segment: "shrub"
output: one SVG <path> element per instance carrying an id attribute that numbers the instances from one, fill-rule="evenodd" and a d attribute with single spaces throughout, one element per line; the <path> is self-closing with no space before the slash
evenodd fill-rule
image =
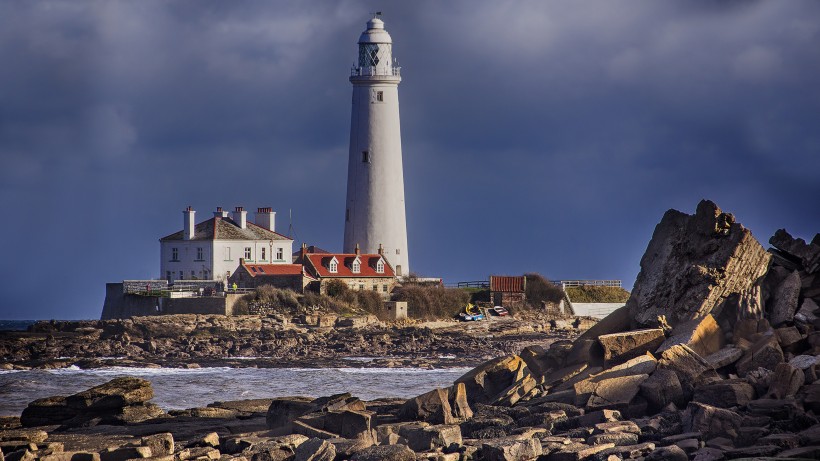
<path id="1" fill-rule="evenodd" d="M 564 296 L 564 292 L 561 287 L 556 286 L 539 274 L 533 273 L 525 274 L 526 282 L 526 286 L 525 293 L 528 305 L 536 309 L 541 308 L 543 302 L 554 304 L 560 303 Z"/>
<path id="2" fill-rule="evenodd" d="M 350 291 L 346 283 L 341 280 L 336 279 L 334 280 L 330 280 L 326 285 L 326 292 L 328 296 L 333 297 L 340 297 L 346 293 Z"/>
<path id="3" fill-rule="evenodd" d="M 393 291 L 393 299 L 397 301 L 406 301 L 408 305 L 408 316 L 414 318 L 427 319 L 451 318 L 456 314 L 470 301 L 470 294 L 461 289 L 453 288 L 414 286 L 404 286 Z"/>
<path id="4" fill-rule="evenodd" d="M 622 288 L 618 287 L 588 286 L 580 286 L 578 287 L 567 287 L 566 290 L 569 297 L 572 302 L 593 303 L 615 303 L 626 302 L 630 296 L 629 292 Z"/>

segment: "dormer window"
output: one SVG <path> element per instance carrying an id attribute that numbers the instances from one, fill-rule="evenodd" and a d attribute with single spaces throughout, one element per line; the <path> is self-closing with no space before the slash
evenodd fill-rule
<path id="1" fill-rule="evenodd" d="M 384 261 L 380 259 L 377 263 L 376 266 L 376 272 L 382 274 L 380 273 L 384 273 Z"/>
<path id="2" fill-rule="evenodd" d="M 359 259 L 357 258 L 352 262 L 351 269 L 353 273 L 360 273 L 361 269 L 361 263 Z"/>
<path id="3" fill-rule="evenodd" d="M 332 273 L 337 273 L 338 271 L 338 262 L 335 257 L 330 260 L 330 261 L 328 265 L 329 272 Z"/>

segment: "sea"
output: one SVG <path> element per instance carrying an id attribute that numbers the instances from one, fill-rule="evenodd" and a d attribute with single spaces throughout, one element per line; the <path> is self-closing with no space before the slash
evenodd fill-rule
<path id="1" fill-rule="evenodd" d="M 151 401 L 166 410 L 202 407 L 212 402 L 290 396 L 318 397 L 348 392 L 364 400 L 391 397 L 409 398 L 439 387 L 449 386 L 470 369 L 461 367 L 434 369 L 402 368 L 245 368 L 216 367 L 193 369 L 113 367 L 93 369 L 83 369 L 72 367 L 53 370 L 16 370 L 0 371 L 0 416 L 18 416 L 30 401 L 56 395 L 70 395 L 121 376 L 135 376 L 151 381 L 155 396 Z"/>
<path id="2" fill-rule="evenodd" d="M 6 330 L 17 331 L 25 331 L 29 326 L 34 324 L 37 320 L 4 320 L 0 319 L 0 331 Z"/>

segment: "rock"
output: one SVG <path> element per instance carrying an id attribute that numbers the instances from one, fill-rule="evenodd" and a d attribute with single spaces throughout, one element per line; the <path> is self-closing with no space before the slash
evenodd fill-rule
<path id="1" fill-rule="evenodd" d="M 820 382 L 816 382 L 808 386 L 805 386 L 801 392 L 803 395 L 803 405 L 806 410 L 810 410 L 816 414 L 820 414 Z"/>
<path id="2" fill-rule="evenodd" d="M 551 461 L 576 461 L 589 459 L 597 454 L 614 447 L 614 444 L 610 443 L 602 443 L 598 445 L 591 446 L 581 443 L 572 443 L 559 448 L 557 451 L 550 454 L 548 459 Z"/>
<path id="3" fill-rule="evenodd" d="M 336 447 L 328 441 L 316 438 L 313 438 L 301 444 L 296 448 L 294 461 L 333 461 L 336 456 Z"/>
<path id="4" fill-rule="evenodd" d="M 45 442 L 48 437 L 48 433 L 44 431 L 35 429 L 12 429 L 10 430 L 4 430 L 0 431 L 0 441 L 23 441 L 38 444 Z"/>
<path id="5" fill-rule="evenodd" d="M 215 432 L 211 432 L 204 435 L 199 438 L 192 441 L 186 445 L 186 448 L 197 447 L 211 447 L 218 448 L 220 445 L 220 440 L 218 434 Z"/>
<path id="6" fill-rule="evenodd" d="M 597 338 L 593 339 L 578 338 L 573 344 L 565 358 L 564 363 L 568 365 L 583 364 L 586 366 L 596 366 L 603 365 L 604 359 L 604 351 L 600 343 Z"/>
<path id="7" fill-rule="evenodd" d="M 655 350 L 662 344 L 665 338 L 664 333 L 662 329 L 645 329 L 626 332 L 609 334 L 599 336 L 598 340 L 603 349 L 604 353 L 605 366 L 608 367 L 642 355 Z"/>
<path id="8" fill-rule="evenodd" d="M 596 461 L 601 460 L 611 461 L 610 456 L 616 456 L 615 460 L 628 459 L 638 459 L 650 453 L 656 449 L 655 444 L 651 442 L 646 442 L 627 446 L 617 446 L 605 449 L 595 454 L 591 459 Z"/>
<path id="9" fill-rule="evenodd" d="M 688 400 L 693 394 L 695 387 L 720 380 L 720 378 L 708 362 L 707 362 L 690 348 L 685 345 L 675 345 L 666 350 L 662 353 L 658 365 L 659 369 L 667 369 L 672 371 L 677 375 L 683 391 L 684 399 Z"/>
<path id="10" fill-rule="evenodd" d="M 419 426 L 410 425 L 399 428 L 399 435 L 405 439 L 409 447 L 415 451 L 427 451 L 439 448 L 443 449 L 452 446 L 460 446 L 462 442 L 461 428 L 457 425 L 436 425 L 423 427 Z"/>
<path id="11" fill-rule="evenodd" d="M 92 409 L 98 410 L 107 409 L 117 409 L 132 405 L 142 404 L 153 398 L 153 390 L 150 382 L 144 379 L 132 377 L 119 377 L 101 385 L 73 395 L 66 398 L 66 405 L 79 410 Z"/>
<path id="12" fill-rule="evenodd" d="M 151 448 L 138 446 L 139 447 L 124 447 L 104 450 L 99 453 L 101 461 L 123 461 L 140 458 L 148 458 L 152 456 Z"/>
<path id="13" fill-rule="evenodd" d="M 774 334 L 766 334 L 753 345 L 750 349 L 745 352 L 743 357 L 737 362 L 736 366 L 738 373 L 741 377 L 745 377 L 747 373 L 758 368 L 764 368 L 770 370 L 774 370 L 778 364 L 784 361 L 784 356 L 780 347 Z"/>
<path id="14" fill-rule="evenodd" d="M 616 446 L 623 446 L 634 445 L 638 443 L 639 436 L 637 434 L 626 432 L 615 432 L 611 433 L 606 433 L 594 434 L 587 438 L 586 443 L 589 445 L 596 445 L 608 443 L 612 443 Z"/>
<path id="15" fill-rule="evenodd" d="M 100 461 L 100 456 L 98 453 L 94 453 L 74 451 L 70 451 L 38 456 L 40 461 Z M 2 461 L 2 456 L 0 456 L 0 461 Z M 172 459 L 166 461 L 174 461 Z"/>
<path id="16" fill-rule="evenodd" d="M 535 379 L 537 383 L 542 384 L 546 375 L 554 369 L 558 365 L 547 354 L 543 347 L 539 346 L 529 346 L 524 348 L 519 355 L 526 364 L 528 369 Z"/>
<path id="17" fill-rule="evenodd" d="M 352 456 L 350 461 L 416 461 L 415 453 L 411 449 L 405 445 L 398 444 L 396 445 L 382 445 L 370 447 L 362 450 Z"/>
<path id="18" fill-rule="evenodd" d="M 640 395 L 649 403 L 649 407 L 657 411 L 671 403 L 679 406 L 683 404 L 684 398 L 682 386 L 676 373 L 669 369 L 659 369 L 652 373 L 647 380 L 640 384 Z"/>
<path id="19" fill-rule="evenodd" d="M 805 382 L 805 377 L 802 370 L 787 363 L 781 363 L 776 366 L 773 374 L 769 390 L 765 397 L 775 399 L 782 399 L 788 397 L 793 397 Z"/>
<path id="20" fill-rule="evenodd" d="M 603 409 L 605 410 L 591 411 L 579 416 L 576 419 L 578 426 L 585 427 L 592 426 L 599 423 L 618 421 L 622 420 L 620 411 L 607 409 Z"/>
<path id="21" fill-rule="evenodd" d="M 266 424 L 269 429 L 282 429 L 289 432 L 291 422 L 298 417 L 311 412 L 314 408 L 313 399 L 302 397 L 284 397 L 273 399 L 269 407 L 266 418 Z"/>
<path id="22" fill-rule="evenodd" d="M 605 379 L 598 382 L 586 406 L 590 410 L 612 409 L 624 412 L 628 410 L 634 410 L 629 405 L 637 395 L 641 385 L 650 375 L 644 374 Z"/>
<path id="23" fill-rule="evenodd" d="M 491 360 L 475 368 L 456 380 L 455 384 L 464 383 L 469 404 L 491 402 L 497 399 L 501 393 L 507 391 L 518 382 L 528 376 L 533 379 L 524 361 L 518 355 L 512 355 Z"/>
<path id="24" fill-rule="evenodd" d="M 727 408 L 745 405 L 755 397 L 755 392 L 753 387 L 746 381 L 739 379 L 729 379 L 699 387 L 695 390 L 693 400 L 696 402 L 721 408 Z"/>
<path id="25" fill-rule="evenodd" d="M 775 334 L 781 347 L 784 352 L 795 352 L 804 348 L 805 342 L 805 336 L 801 334 L 797 328 L 793 326 L 782 327 L 775 330 Z"/>
<path id="26" fill-rule="evenodd" d="M 806 460 L 815 459 L 820 459 L 820 446 L 807 446 L 786 450 L 778 453 L 778 459 L 802 459 Z"/>
<path id="27" fill-rule="evenodd" d="M 473 417 L 473 412 L 469 405 L 466 392 L 466 386 L 462 383 L 457 383 L 448 389 L 448 399 L 453 417 L 459 421 L 465 421 Z"/>
<path id="28" fill-rule="evenodd" d="M 685 431 L 697 431 L 708 437 L 727 436 L 733 438 L 738 436 L 742 421 L 742 416 L 733 411 L 695 402 L 691 402 L 687 407 L 682 418 L 683 427 Z"/>
<path id="29" fill-rule="evenodd" d="M 685 451 L 676 445 L 669 445 L 671 446 L 657 448 L 652 452 L 647 455 L 644 459 L 646 461 L 689 461 L 689 457 Z"/>
<path id="30" fill-rule="evenodd" d="M 768 311 L 770 323 L 774 326 L 778 326 L 793 320 L 794 315 L 798 307 L 798 301 L 801 285 L 800 277 L 798 271 L 794 271 L 786 277 L 775 290 L 774 297 L 770 306 L 766 306 Z"/>
<path id="31" fill-rule="evenodd" d="M 21 414 L 21 424 L 25 427 L 32 427 L 58 424 L 71 419 L 78 415 L 78 411 L 66 405 L 66 397 L 60 396 L 55 396 L 36 400 L 28 404 Z"/>
<path id="32" fill-rule="evenodd" d="M 400 408 L 398 415 L 399 420 L 404 421 L 424 421 L 436 424 L 452 424 L 458 421 L 454 414 L 449 402 L 448 389 L 435 389 L 431 391 L 410 399 Z M 459 383 L 455 385 L 464 388 L 464 383 Z"/>
<path id="33" fill-rule="evenodd" d="M 635 325 L 651 326 L 655 324 L 659 316 L 664 316 L 673 327 L 679 324 L 711 313 L 716 316 L 721 313 L 712 311 L 732 295 L 739 296 L 750 292 L 757 281 L 766 271 L 771 257 L 746 228 L 735 222 L 733 216 L 722 212 L 713 202 L 703 200 L 699 203 L 695 215 L 690 216 L 674 210 L 668 210 L 654 230 L 653 236 L 640 263 L 641 269 L 627 305 Z"/>
<path id="34" fill-rule="evenodd" d="M 654 372 L 657 366 L 657 361 L 651 354 L 647 353 L 646 354 L 632 359 L 619 365 L 614 366 L 605 371 L 593 374 L 585 379 L 577 381 L 573 386 L 575 393 L 575 404 L 579 406 L 585 406 L 598 383 L 603 380 L 606 379 L 643 374 L 650 374 Z"/>
<path id="35" fill-rule="evenodd" d="M 540 442 L 536 439 L 530 438 L 526 439 L 506 438 L 483 440 L 481 447 L 477 453 L 476 459 L 488 461 L 518 461 L 533 460 L 539 457 L 542 453 L 542 447 Z"/>
<path id="36" fill-rule="evenodd" d="M 670 336 L 657 349 L 657 353 L 659 354 L 677 344 L 683 344 L 689 347 L 700 356 L 705 357 L 719 351 L 723 345 L 724 341 L 724 335 L 711 313 L 706 315 L 677 325 L 672 331 Z"/>
<path id="37" fill-rule="evenodd" d="M 817 272 L 820 268 L 820 246 L 814 241 L 808 244 L 802 239 L 793 237 L 784 229 L 780 229 L 769 239 L 769 243 L 782 252 L 786 253 L 799 261 L 801 265 L 809 274 Z"/>
<path id="38" fill-rule="evenodd" d="M 153 457 L 165 455 L 173 455 L 175 447 L 174 439 L 171 433 L 161 433 L 143 437 L 140 442 L 141 445 L 149 447 Z"/>
<path id="39" fill-rule="evenodd" d="M 729 346 L 705 357 L 704 358 L 707 363 L 716 370 L 733 364 L 742 357 L 744 351 L 734 346 Z"/>

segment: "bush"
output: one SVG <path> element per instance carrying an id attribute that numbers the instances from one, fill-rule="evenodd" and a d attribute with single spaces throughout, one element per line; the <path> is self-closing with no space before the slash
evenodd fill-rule
<path id="1" fill-rule="evenodd" d="M 396 301 L 406 301 L 408 305 L 408 316 L 412 318 L 429 319 L 451 318 L 461 310 L 470 300 L 470 294 L 461 289 L 453 288 L 414 286 L 406 286 L 394 290 L 392 298 Z"/>
<path id="2" fill-rule="evenodd" d="M 543 302 L 554 304 L 560 303 L 564 296 L 564 292 L 561 287 L 554 285 L 539 274 L 533 273 L 525 274 L 526 282 L 526 286 L 525 293 L 528 304 L 533 308 L 540 309 Z"/>
<path id="3" fill-rule="evenodd" d="M 340 297 L 349 291 L 349 287 L 345 282 L 341 280 L 336 279 L 334 280 L 330 280 L 326 285 L 326 294 L 331 297 Z"/>
<path id="4" fill-rule="evenodd" d="M 618 287 L 588 286 L 581 286 L 577 287 L 566 287 L 567 294 L 572 302 L 589 303 L 617 303 L 626 302 L 630 296 L 629 292 L 622 288 Z"/>

